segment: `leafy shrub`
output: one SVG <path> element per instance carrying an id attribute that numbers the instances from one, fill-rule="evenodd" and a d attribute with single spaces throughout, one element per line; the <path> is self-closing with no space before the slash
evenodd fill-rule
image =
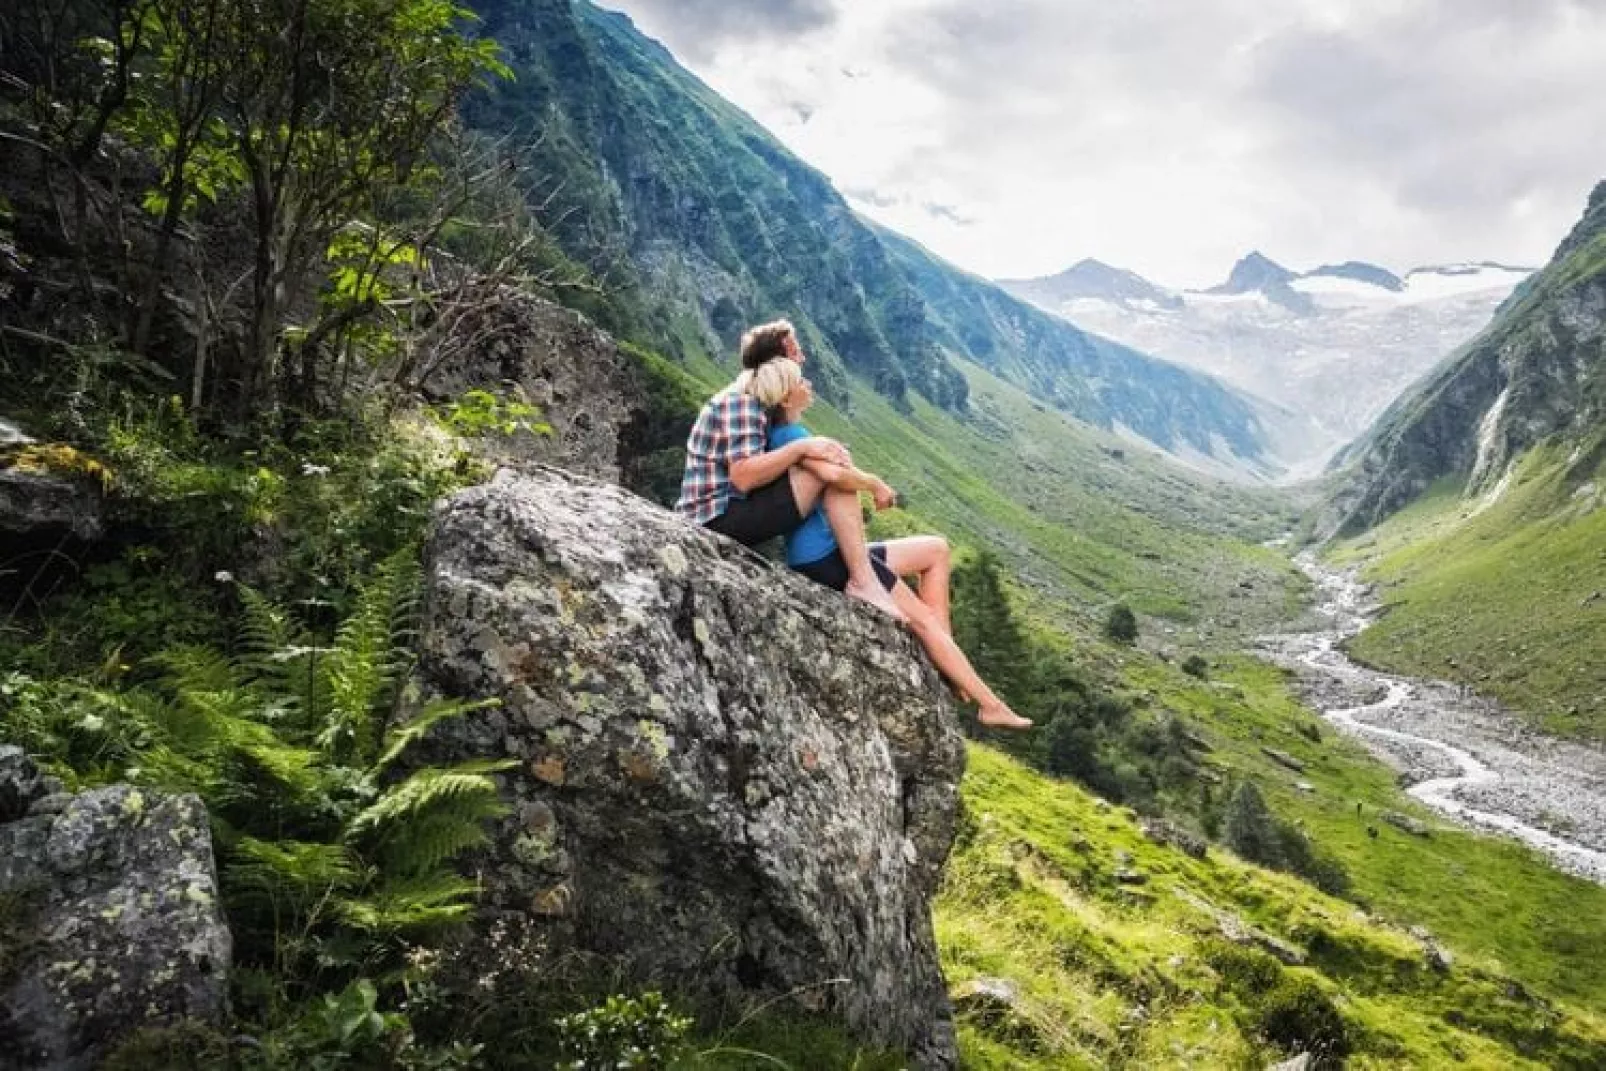
<path id="1" fill-rule="evenodd" d="M 1253 781 L 1243 781 L 1236 789 L 1227 807 L 1222 830 L 1222 840 L 1231 849 L 1245 859 L 1270 868 L 1297 874 L 1330 895 L 1346 896 L 1350 888 L 1349 876 L 1335 856 L 1320 850 L 1301 829 L 1273 815 Z"/>
<path id="2" fill-rule="evenodd" d="M 1192 654 L 1183 661 L 1180 667 L 1183 672 L 1202 680 L 1208 676 L 1209 662 L 1199 654 Z"/>
<path id="3" fill-rule="evenodd" d="M 1284 975 L 1283 967 L 1274 957 L 1257 949 L 1248 948 L 1217 938 L 1205 942 L 1202 952 L 1204 960 L 1219 976 L 1228 989 L 1247 1001 L 1280 985 Z"/>
<path id="4" fill-rule="evenodd" d="M 636 999 L 614 994 L 598 1007 L 562 1018 L 558 1023 L 564 1062 L 560 1066 L 567 1071 L 649 1071 L 668 1066 L 684 1052 L 686 1036 L 692 1025 L 691 1019 L 676 1015 L 660 993 L 648 992 Z"/>
<path id="5" fill-rule="evenodd" d="M 1256 1027 L 1267 1040 L 1290 1052 L 1309 1052 L 1316 1067 L 1340 1067 L 1352 1049 L 1352 1041 L 1346 1021 L 1322 988 L 1309 977 L 1291 973 L 1261 998 L 1256 1009 Z"/>
<path id="6" fill-rule="evenodd" d="M 539 420 L 540 409 L 518 398 L 509 399 L 487 390 L 475 388 L 467 391 L 457 399 L 438 406 L 432 411 L 444 427 L 456 434 L 469 437 L 497 434 L 510 436 L 522 430 L 535 435 L 551 435 L 552 428 Z"/>
<path id="7" fill-rule="evenodd" d="M 1124 604 L 1116 604 L 1109 611 L 1104 624 L 1104 633 L 1111 641 L 1129 645 L 1135 643 L 1138 637 L 1138 627 L 1136 618 L 1132 610 Z"/>

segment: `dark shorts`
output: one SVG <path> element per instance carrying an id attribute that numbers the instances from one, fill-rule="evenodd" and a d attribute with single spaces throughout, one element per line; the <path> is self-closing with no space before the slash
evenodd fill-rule
<path id="1" fill-rule="evenodd" d="M 755 489 L 743 498 L 732 497 L 723 513 L 706 522 L 704 527 L 753 547 L 775 537 L 784 535 L 798 528 L 804 519 L 798 510 L 788 475 L 784 475 L 770 483 Z"/>
<path id="2" fill-rule="evenodd" d="M 842 591 L 848 582 L 849 574 L 846 563 L 839 550 L 833 550 L 829 555 L 822 559 L 794 567 L 797 571 L 818 583 L 837 591 Z M 886 547 L 880 543 L 870 543 L 868 549 L 872 567 L 885 589 L 891 591 L 900 579 L 886 565 Z"/>

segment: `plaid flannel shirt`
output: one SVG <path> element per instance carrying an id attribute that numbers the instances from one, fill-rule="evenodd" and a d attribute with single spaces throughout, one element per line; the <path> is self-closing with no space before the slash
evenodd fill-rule
<path id="1" fill-rule="evenodd" d="M 727 389 L 714 396 L 702 409 L 687 441 L 685 467 L 676 511 L 694 523 L 701 525 L 724 513 L 732 496 L 741 497 L 731 486 L 729 471 L 732 463 L 763 452 L 766 448 L 767 420 L 757 399 L 745 393 Z"/>

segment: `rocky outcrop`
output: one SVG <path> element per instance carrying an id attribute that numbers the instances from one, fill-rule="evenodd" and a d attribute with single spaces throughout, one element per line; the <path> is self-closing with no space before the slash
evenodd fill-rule
<path id="1" fill-rule="evenodd" d="M 945 691 L 909 636 L 889 621 L 619 489 L 549 470 L 521 473 L 503 470 L 490 484 L 458 494 L 439 509 L 430 545 L 421 669 L 427 693 L 499 697 L 503 705 L 456 724 L 433 758 L 513 759 L 518 765 L 503 776 L 514 812 L 479 865 L 488 912 L 516 912 L 536 921 L 555 951 L 587 952 L 634 983 L 747 1002 L 779 997 L 836 1018 L 868 1041 L 903 1048 L 923 1067 L 949 1067 L 956 1061 L 950 1012 L 933 940 L 929 906 L 953 837 L 964 751 Z"/>
<path id="2" fill-rule="evenodd" d="M 0 546 L 19 547 L 45 542 L 59 543 L 65 539 L 92 541 L 101 536 L 103 525 L 100 497 L 82 482 L 46 474 L 0 468 Z"/>
<path id="3" fill-rule="evenodd" d="M 72 796 L 60 792 L 14 747 L 0 747 L 0 1034 L 4 1067 L 64 1071 L 89 1068 L 135 1030 L 190 1020 L 219 1023 L 225 1010 L 232 939 L 222 919 L 205 810 L 195 796 L 168 796 L 120 784 Z"/>
<path id="4" fill-rule="evenodd" d="M 489 436 L 479 447 L 497 462 L 545 462 L 614 483 L 621 480 L 620 441 L 645 404 L 640 376 L 618 344 L 581 314 L 511 288 L 503 288 L 476 306 L 472 322 L 458 324 L 456 333 L 480 340 L 477 345 L 459 350 L 430 370 L 424 382 L 425 394 L 436 400 L 453 399 L 476 387 L 519 397 L 538 407 L 549 433 L 518 432 L 507 436 Z"/>

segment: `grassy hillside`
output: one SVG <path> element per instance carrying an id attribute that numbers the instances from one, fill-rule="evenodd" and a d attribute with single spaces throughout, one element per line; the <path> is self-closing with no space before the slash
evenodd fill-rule
<path id="1" fill-rule="evenodd" d="M 994 751 L 976 747 L 965 785 L 969 821 L 936 914 L 949 982 L 959 994 L 976 978 L 1004 979 L 1019 991 L 1013 1009 L 961 1000 L 961 1042 L 966 1066 L 981 1069 L 1058 1068 L 1258 1068 L 1295 1051 L 1327 1051 L 1326 1066 L 1523 1068 L 1600 1066 L 1606 1059 L 1606 1022 L 1580 1005 L 1600 1006 L 1602 979 L 1598 966 L 1565 1004 L 1535 996 L 1493 953 L 1491 939 L 1463 946 L 1451 940 L 1453 962 L 1447 970 L 1428 965 L 1423 942 L 1400 927 L 1290 879 L 1250 867 L 1214 850 L 1202 860 L 1146 838 L 1132 813 L 1114 808 L 1067 784 L 1046 781 Z M 1270 935 L 1304 963 L 1287 967 L 1265 952 L 1224 939 L 1224 931 Z M 1606 891 L 1578 889 L 1577 910 L 1606 906 Z"/>
<path id="2" fill-rule="evenodd" d="M 1336 547 L 1338 560 L 1366 564 L 1366 576 L 1380 583 L 1387 613 L 1352 644 L 1353 655 L 1386 669 L 1462 681 L 1498 697 L 1548 731 L 1606 741 L 1606 511 L 1599 471 L 1588 466 L 1602 446 L 1572 452 L 1549 446 L 1528 453 L 1498 497 L 1464 500 L 1455 481 L 1447 481 L 1373 531 Z"/>

